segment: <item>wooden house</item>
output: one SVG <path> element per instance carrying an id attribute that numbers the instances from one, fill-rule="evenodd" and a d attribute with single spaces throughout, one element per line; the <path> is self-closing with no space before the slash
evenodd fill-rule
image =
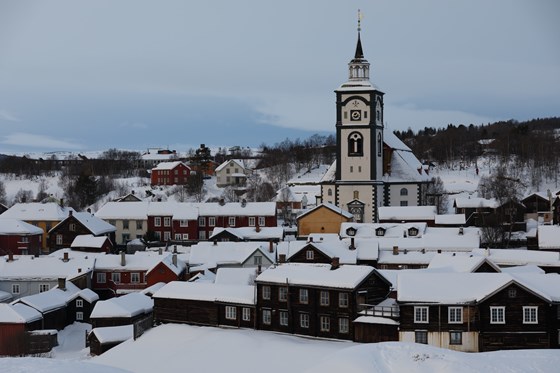
<path id="1" fill-rule="evenodd" d="M 190 273 L 207 268 L 221 268 L 225 267 L 254 268 L 261 266 L 261 268 L 266 268 L 275 262 L 276 251 L 276 247 L 268 242 L 222 242 L 216 241 L 212 242 L 199 242 L 198 244 L 191 246 L 189 259 Z"/>
<path id="2" fill-rule="evenodd" d="M 111 242 L 114 242 L 116 228 L 112 225 L 97 217 L 87 212 L 74 212 L 70 211 L 69 216 L 52 228 L 49 232 L 49 247 L 51 251 L 55 251 L 59 249 L 70 247 L 75 238 L 80 235 L 91 235 L 97 237 L 103 236 L 108 237 Z"/>
<path id="3" fill-rule="evenodd" d="M 159 163 L 156 167 L 151 169 L 151 186 L 164 185 L 186 185 L 190 176 L 191 170 L 189 166 L 180 161 L 176 161 L 174 162 L 165 162 Z"/>
<path id="4" fill-rule="evenodd" d="M 284 229 L 281 227 L 260 227 L 250 226 L 248 227 L 240 227 L 236 228 L 226 227 L 215 227 L 208 239 L 210 241 L 261 241 L 278 242 L 284 240 Z"/>
<path id="5" fill-rule="evenodd" d="M 87 338 L 90 349 L 90 354 L 94 356 L 100 355 L 125 341 L 134 337 L 133 325 L 122 325 L 124 326 L 103 327 L 99 327 L 92 329 Z"/>
<path id="6" fill-rule="evenodd" d="M 90 320 L 92 328 L 116 326 L 126 325 L 130 325 L 147 321 L 151 324 L 153 309 L 153 300 L 149 297 L 143 294 L 135 292 L 118 297 L 106 300 L 101 300 L 97 302 L 90 316 Z"/>
<path id="7" fill-rule="evenodd" d="M 96 237 L 92 235 L 79 235 L 75 237 L 70 246 L 72 250 L 87 252 L 102 253 L 111 253 L 114 247 L 109 237 L 103 236 Z"/>
<path id="8" fill-rule="evenodd" d="M 424 223 L 428 226 L 431 227 L 435 225 L 435 218 L 437 214 L 437 208 L 434 206 L 387 206 L 383 207 L 379 207 L 378 211 L 379 223 Z"/>
<path id="9" fill-rule="evenodd" d="M 257 329 L 320 337 L 353 340 L 354 336 L 353 321 L 366 304 L 374 304 L 386 298 L 389 293 L 391 284 L 371 266 L 339 265 L 336 260 L 331 264 L 284 264 L 269 268 L 259 275 L 256 280 L 257 286 Z"/>
<path id="10" fill-rule="evenodd" d="M 90 316 L 96 303 L 99 299 L 99 296 L 94 292 L 88 288 L 85 288 L 75 293 L 71 298 L 67 304 L 67 313 L 69 324 L 73 321 L 79 322 L 90 323 Z"/>
<path id="11" fill-rule="evenodd" d="M 27 332 L 34 330 L 41 329 L 42 325 L 42 315 L 36 310 L 24 304 L 13 304 L 0 303 L 0 356 L 20 356 L 28 352 Z"/>
<path id="12" fill-rule="evenodd" d="M 464 214 L 466 218 L 466 222 L 465 226 L 474 226 L 478 227 L 485 226 L 496 221 L 495 212 L 498 207 L 498 203 L 495 199 L 475 198 L 468 197 L 470 198 L 456 198 L 453 205 L 456 214 Z"/>
<path id="13" fill-rule="evenodd" d="M 327 233 L 338 233 L 342 223 L 351 222 L 354 217 L 351 213 L 329 203 L 322 203 L 316 207 L 304 212 L 297 217 L 297 223 L 298 229 L 297 233 L 298 237 L 306 237 L 313 233 L 318 233 L 322 234 Z"/>
<path id="14" fill-rule="evenodd" d="M 0 255 L 6 255 L 10 254 L 15 255 L 39 255 L 41 250 L 43 230 L 33 225 L 20 220 L 0 217 Z"/>
<path id="15" fill-rule="evenodd" d="M 218 187 L 234 186 L 235 187 L 243 187 L 246 185 L 247 177 L 251 174 L 251 170 L 247 168 L 242 160 L 238 159 L 232 159 L 224 162 L 217 167 L 214 171 L 216 178 L 216 182 Z"/>

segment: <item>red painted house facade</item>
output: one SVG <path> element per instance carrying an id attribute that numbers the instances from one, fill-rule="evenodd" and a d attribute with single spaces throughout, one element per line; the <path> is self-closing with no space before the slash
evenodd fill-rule
<path id="1" fill-rule="evenodd" d="M 20 220 L 12 219 L 0 219 L 0 255 L 14 254 L 13 255 L 39 254 L 41 249 L 43 232 L 40 228 Z"/>
<path id="2" fill-rule="evenodd" d="M 185 185 L 187 182 L 190 175 L 191 171 L 190 167 L 179 161 L 174 162 L 162 162 L 156 167 L 151 170 L 151 185 Z"/>

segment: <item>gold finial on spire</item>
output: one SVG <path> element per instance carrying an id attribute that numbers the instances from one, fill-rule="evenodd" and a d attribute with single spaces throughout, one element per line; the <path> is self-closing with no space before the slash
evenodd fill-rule
<path id="1" fill-rule="evenodd" d="M 361 32 L 361 24 L 362 14 L 359 8 L 358 11 L 358 32 Z"/>

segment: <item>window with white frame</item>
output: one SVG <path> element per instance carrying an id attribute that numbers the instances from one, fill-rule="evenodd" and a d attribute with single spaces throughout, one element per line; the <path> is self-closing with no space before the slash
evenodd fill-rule
<path id="1" fill-rule="evenodd" d="M 415 331 L 415 342 L 417 343 L 424 344 L 428 344 L 428 336 L 427 331 L 423 330 L 419 330 L 421 331 Z"/>
<path id="2" fill-rule="evenodd" d="M 56 244 L 58 245 L 62 245 L 63 243 L 63 235 L 61 234 L 57 234 L 56 237 Z"/>
<path id="3" fill-rule="evenodd" d="M 261 216 L 259 216 L 258 219 L 258 225 L 262 227 L 267 225 L 266 224 L 265 217 Z"/>
<path id="4" fill-rule="evenodd" d="M 505 324 L 505 307 L 503 306 L 496 306 L 494 307 L 490 307 L 490 323 L 493 324 Z"/>
<path id="5" fill-rule="evenodd" d="M 169 241 L 171 237 L 171 232 L 167 231 L 165 231 L 164 234 L 164 241 Z"/>
<path id="6" fill-rule="evenodd" d="M 257 255 L 253 257 L 254 261 L 254 265 L 262 265 L 262 256 L 258 255 Z"/>
<path id="7" fill-rule="evenodd" d="M 12 294 L 20 294 L 20 284 L 12 284 Z"/>
<path id="8" fill-rule="evenodd" d="M 97 273 L 97 283 L 106 283 L 106 273 Z"/>
<path id="9" fill-rule="evenodd" d="M 248 225 L 251 227 L 255 226 L 255 217 L 249 217 L 248 220 Z"/>
<path id="10" fill-rule="evenodd" d="M 199 217 L 198 222 L 198 224 L 200 227 L 204 227 L 206 224 L 206 218 L 204 217 Z"/>
<path id="11" fill-rule="evenodd" d="M 345 308 L 349 306 L 349 294 L 347 293 L 342 292 L 340 293 L 339 294 L 339 307 L 343 307 Z"/>
<path id="12" fill-rule="evenodd" d="M 161 232 L 159 231 L 155 231 L 154 234 L 155 237 L 158 241 L 161 240 Z"/>
<path id="13" fill-rule="evenodd" d="M 134 273 L 131 273 L 131 283 L 139 283 L 140 281 L 140 274 L 136 272 L 132 272 Z"/>
<path id="14" fill-rule="evenodd" d="M 183 233 L 182 235 L 182 239 L 185 241 L 189 240 L 189 234 L 187 233 Z"/>
<path id="15" fill-rule="evenodd" d="M 199 240 L 205 240 L 206 238 L 206 232 L 204 231 L 199 231 Z"/>
<path id="16" fill-rule="evenodd" d="M 300 313 L 300 327 L 303 328 L 309 328 L 310 322 L 310 315 L 307 313 Z"/>
<path id="17" fill-rule="evenodd" d="M 180 219 L 179 222 L 180 227 L 188 227 L 188 220 L 184 219 Z"/>
<path id="18" fill-rule="evenodd" d="M 179 233 L 175 233 L 174 238 L 176 241 L 180 241 L 182 237 L 183 236 Z"/>
<path id="19" fill-rule="evenodd" d="M 538 322 L 538 307 L 536 306 L 524 306 L 523 309 L 523 324 L 537 324 Z"/>
<path id="20" fill-rule="evenodd" d="M 112 275 L 112 281 L 115 283 L 120 283 L 121 281 L 121 274 L 117 272 L 113 272 Z"/>
<path id="21" fill-rule="evenodd" d="M 462 324 L 463 322 L 463 307 L 449 307 L 448 310 L 448 323 L 453 324 Z"/>
<path id="22" fill-rule="evenodd" d="M 236 320 L 236 312 L 237 308 L 233 306 L 226 306 L 225 309 L 225 318 L 229 320 Z"/>
<path id="23" fill-rule="evenodd" d="M 123 220 L 123 228 L 124 230 L 128 230 L 129 228 L 129 220 Z"/>
<path id="24" fill-rule="evenodd" d="M 216 218 L 214 217 L 208 217 L 208 224 L 210 227 L 214 227 L 216 224 Z"/>
<path id="25" fill-rule="evenodd" d="M 303 304 L 307 304 L 308 302 L 308 289 L 300 289 L 299 292 L 299 302 Z"/>
<path id="26" fill-rule="evenodd" d="M 330 331 L 330 317 L 328 316 L 320 316 L 320 330 L 324 332 L 326 332 Z"/>
<path id="27" fill-rule="evenodd" d="M 339 333 L 349 333 L 349 319 L 347 318 L 339 318 Z"/>
<path id="28" fill-rule="evenodd" d="M 49 290 L 50 289 L 50 285 L 48 284 L 39 284 L 39 293 L 45 292 Z"/>
<path id="29" fill-rule="evenodd" d="M 161 217 L 154 217 L 154 226 L 159 227 L 161 226 Z"/>
<path id="30" fill-rule="evenodd" d="M 76 321 L 82 321 L 83 319 L 83 312 L 79 311 L 77 312 L 76 313 Z"/>
<path id="31" fill-rule="evenodd" d="M 77 299 L 76 302 L 76 307 L 78 308 L 82 308 L 83 306 L 83 300 L 81 299 Z"/>
<path id="32" fill-rule="evenodd" d="M 263 324 L 268 325 L 272 324 L 271 323 L 271 310 L 269 309 L 264 309 L 262 312 L 262 320 Z"/>
<path id="33" fill-rule="evenodd" d="M 250 308 L 244 307 L 242 310 L 242 317 L 243 321 L 250 321 L 251 319 L 251 312 Z"/>
<path id="34" fill-rule="evenodd" d="M 323 306 L 328 306 L 329 304 L 329 292 L 327 291 L 321 291 L 320 294 L 320 305 Z"/>
<path id="35" fill-rule="evenodd" d="M 428 307 L 420 306 L 415 306 L 414 309 L 414 322 L 417 323 L 428 323 Z"/>
<path id="36" fill-rule="evenodd" d="M 306 250 L 306 259 L 309 260 L 314 260 L 314 251 L 310 249 L 308 250 Z"/>
<path id="37" fill-rule="evenodd" d="M 278 290 L 278 295 L 279 301 L 287 301 L 287 297 L 288 291 L 287 287 L 279 287 Z"/>
<path id="38" fill-rule="evenodd" d="M 283 326 L 288 326 L 288 312 L 286 311 L 280 311 L 279 313 L 279 317 L 280 325 Z"/>
<path id="39" fill-rule="evenodd" d="M 28 243 L 29 241 L 29 237 L 25 236 L 21 236 L 19 240 L 20 243 Z"/>
<path id="40" fill-rule="evenodd" d="M 136 220 L 136 230 L 142 230 L 143 228 L 143 221 L 141 220 Z"/>
<path id="41" fill-rule="evenodd" d="M 262 299 L 266 300 L 270 300 L 271 298 L 271 290 L 270 286 L 263 286 L 262 289 Z"/>
<path id="42" fill-rule="evenodd" d="M 235 217 L 229 217 L 228 220 L 228 225 L 233 227 L 234 226 L 236 225 L 236 221 Z"/>
<path id="43" fill-rule="evenodd" d="M 69 230 L 72 232 L 76 231 L 76 225 L 74 223 L 70 223 L 72 224 L 69 224 Z"/>
<path id="44" fill-rule="evenodd" d="M 166 227 L 170 227 L 171 225 L 171 218 L 169 217 L 164 217 L 164 226 Z"/>
<path id="45" fill-rule="evenodd" d="M 461 345 L 462 343 L 462 331 L 450 331 L 449 334 L 449 344 L 452 345 Z"/>

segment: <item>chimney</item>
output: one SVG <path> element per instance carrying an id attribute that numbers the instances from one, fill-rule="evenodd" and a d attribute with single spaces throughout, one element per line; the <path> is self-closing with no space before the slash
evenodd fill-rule
<path id="1" fill-rule="evenodd" d="M 67 251 L 66 250 L 63 254 L 63 262 L 68 262 L 69 260 L 69 255 Z"/>
<path id="2" fill-rule="evenodd" d="M 423 253 L 421 254 L 425 254 L 426 251 L 425 248 L 422 248 L 421 252 Z"/>
<path id="3" fill-rule="evenodd" d="M 398 255 L 399 251 L 399 250 L 398 246 L 393 246 L 393 255 Z"/>
<path id="4" fill-rule="evenodd" d="M 164 250 L 160 247 L 158 250 L 158 255 L 162 255 L 163 251 Z"/>
<path id="5" fill-rule="evenodd" d="M 60 201 L 60 207 L 64 207 L 64 199 L 61 198 Z"/>
<path id="6" fill-rule="evenodd" d="M 242 199 L 241 203 L 241 207 L 244 207 L 242 208 L 246 207 L 246 202 L 247 204 L 246 199 Z"/>
<path id="7" fill-rule="evenodd" d="M 258 222 L 255 229 L 255 230 L 258 234 L 261 230 L 260 225 L 259 227 Z"/>
<path id="8" fill-rule="evenodd" d="M 463 235 L 464 234 L 464 230 L 463 227 L 460 227 L 459 230 L 459 235 Z"/>
<path id="9" fill-rule="evenodd" d="M 351 237 L 351 241 L 349 249 L 351 250 L 355 250 L 356 249 L 355 244 L 355 238 L 353 237 Z"/>
<path id="10" fill-rule="evenodd" d="M 269 242 L 269 253 L 273 253 L 274 251 L 273 242 L 271 239 Z"/>
<path id="11" fill-rule="evenodd" d="M 6 261 L 11 262 L 14 260 L 13 254 L 14 253 L 10 251 L 8 254 L 8 260 Z"/>
<path id="12" fill-rule="evenodd" d="M 121 266 L 125 266 L 126 264 L 126 253 L 125 251 L 121 251 L 121 257 L 120 264 Z"/>
<path id="13" fill-rule="evenodd" d="M 177 254 L 175 253 L 173 254 L 172 255 L 172 261 L 173 265 L 177 267 Z"/>
<path id="14" fill-rule="evenodd" d="M 174 245 L 173 253 L 176 254 L 177 254 L 178 250 L 177 252 L 177 245 Z"/>
<path id="15" fill-rule="evenodd" d="M 257 267 L 257 275 L 261 274 L 262 272 L 262 267 L 260 263 Z"/>
<path id="16" fill-rule="evenodd" d="M 340 264 L 339 261 L 339 257 L 332 257 L 331 268 L 331 270 L 335 270 L 335 269 L 339 268 Z"/>
<path id="17" fill-rule="evenodd" d="M 279 257 L 278 262 L 281 263 L 285 263 L 286 261 L 286 254 L 279 254 Z"/>
<path id="18" fill-rule="evenodd" d="M 213 244 L 215 246 L 219 245 L 218 244 L 218 243 L 217 239 L 214 239 Z"/>
<path id="19" fill-rule="evenodd" d="M 66 291 L 66 282 L 65 278 L 58 278 L 58 288 L 63 291 Z"/>
<path id="20" fill-rule="evenodd" d="M 404 255 L 405 254 L 406 255 L 408 251 L 406 248 L 403 250 Z"/>
<path id="21" fill-rule="evenodd" d="M 442 252 L 441 248 L 440 250 L 439 248 L 437 251 L 438 254 L 441 254 Z"/>
<path id="22" fill-rule="evenodd" d="M 81 273 L 83 271 L 81 270 L 83 269 L 79 268 L 77 269 L 78 273 Z"/>
<path id="23" fill-rule="evenodd" d="M 86 211 L 91 214 L 91 208 L 87 208 L 87 210 Z"/>
<path id="24" fill-rule="evenodd" d="M 311 235 L 309 238 L 309 242 L 312 243 L 313 243 L 313 238 Z"/>
<path id="25" fill-rule="evenodd" d="M 222 206 L 226 205 L 225 204 L 225 201 L 222 197 L 219 201 L 219 205 Z"/>
<path id="26" fill-rule="evenodd" d="M 68 215 L 70 218 L 73 214 L 73 211 L 71 210 L 68 211 Z"/>

